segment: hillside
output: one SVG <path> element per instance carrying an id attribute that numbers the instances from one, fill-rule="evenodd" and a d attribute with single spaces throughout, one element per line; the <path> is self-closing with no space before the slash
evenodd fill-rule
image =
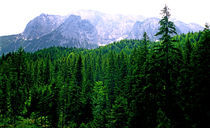
<path id="1" fill-rule="evenodd" d="M 209 109 L 203 99 L 209 96 L 209 88 L 205 85 L 209 82 L 208 77 L 210 72 L 207 72 L 209 55 L 209 50 L 205 49 L 208 45 L 210 37 L 209 30 L 202 31 L 204 32 L 184 34 L 173 37 L 177 41 L 173 43 L 173 49 L 169 54 L 169 60 L 171 81 L 171 85 L 165 85 L 164 74 L 165 69 L 163 51 L 158 50 L 164 45 L 160 42 L 154 42 L 147 40 L 124 40 L 94 49 L 86 49 L 55 47 L 40 50 L 33 53 L 27 53 L 20 49 L 16 52 L 5 55 L 0 58 L 0 126 L 35 127 L 45 127 L 46 125 L 52 127 L 87 127 L 92 128 L 105 127 L 130 127 L 141 126 L 147 128 L 154 127 L 161 124 L 163 116 L 167 123 L 171 127 L 187 127 L 198 126 L 196 127 L 208 126 L 209 114 L 208 116 Z"/>

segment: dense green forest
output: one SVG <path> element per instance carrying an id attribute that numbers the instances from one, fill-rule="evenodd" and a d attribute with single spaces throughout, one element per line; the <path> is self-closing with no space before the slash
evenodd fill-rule
<path id="1" fill-rule="evenodd" d="M 169 15 L 165 7 L 165 12 L 160 23 L 161 27 L 156 35 L 162 36 L 159 42 L 151 42 L 145 32 L 143 40 L 124 40 L 105 46 L 90 50 L 73 48 L 53 47 L 32 53 L 26 53 L 21 47 L 18 51 L 0 56 L 0 127 L 36 128 L 41 127 L 58 128 L 203 128 L 210 127 L 210 108 L 209 101 L 210 93 L 209 70 L 210 66 L 209 61 L 209 55 L 210 31 L 208 26 L 201 32 L 176 35 L 174 23 L 168 20 Z"/>

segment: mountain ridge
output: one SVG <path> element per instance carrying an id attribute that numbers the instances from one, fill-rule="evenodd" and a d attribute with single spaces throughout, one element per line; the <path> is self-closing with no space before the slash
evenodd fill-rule
<path id="1" fill-rule="evenodd" d="M 142 39 L 144 31 L 145 33 L 146 31 L 149 37 L 152 42 L 159 39 L 153 35 L 158 31 L 159 23 L 158 25 L 159 19 L 154 17 L 150 18 L 146 18 L 140 15 L 136 17 L 132 16 L 120 15 L 112 15 L 91 10 L 87 11 L 83 10 L 84 11 L 73 12 L 67 16 L 52 15 L 46 14 L 41 14 L 30 21 L 26 26 L 25 30 L 21 33 L 16 35 L 2 36 L 0 38 L 0 54 L 9 52 L 17 50 L 19 47 L 23 47 L 27 51 L 35 51 L 42 48 L 46 48 L 52 46 L 61 46 L 83 48 L 94 48 L 98 46 L 105 45 L 117 41 L 124 39 Z M 187 24 L 181 21 L 174 20 L 177 30 L 178 34 L 190 32 L 195 32 L 199 31 L 203 29 L 203 27 L 195 23 Z"/>

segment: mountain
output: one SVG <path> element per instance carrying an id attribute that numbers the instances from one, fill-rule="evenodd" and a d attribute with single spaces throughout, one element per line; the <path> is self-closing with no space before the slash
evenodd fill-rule
<path id="1" fill-rule="evenodd" d="M 181 21 L 174 21 L 175 25 L 179 28 L 181 32 L 187 34 L 185 33 L 191 32 L 195 32 L 199 31 L 203 29 L 204 28 L 199 25 L 194 23 L 187 24 Z"/>
<path id="2" fill-rule="evenodd" d="M 30 40 L 34 39 L 39 38 L 53 31 L 64 22 L 65 17 L 56 15 L 41 14 L 41 15 L 35 18 L 28 23 L 23 33 L 22 33 L 26 39 L 30 39 Z"/>
<path id="3" fill-rule="evenodd" d="M 45 35 L 40 38 L 29 41 L 27 41 L 27 44 L 29 44 L 25 49 L 28 51 L 35 51 L 39 49 L 47 48 L 53 46 L 64 46 L 68 47 L 87 48 L 92 48 L 97 47 L 97 37 L 98 37 L 96 28 L 88 21 L 86 20 L 82 20 L 80 16 L 71 15 L 67 18 L 66 18 L 64 22 L 58 27 L 53 31 L 50 33 Z"/>
<path id="4" fill-rule="evenodd" d="M 137 21 L 133 26 L 133 27 L 128 36 L 128 39 L 142 39 L 143 37 L 143 33 L 146 32 L 150 39 L 151 40 L 155 41 L 159 39 L 159 37 L 153 36 L 157 33 L 160 26 L 159 23 L 160 19 L 158 18 L 147 18 L 146 20 L 142 21 L 143 22 Z M 174 21 L 174 23 L 176 27 L 177 34 L 181 34 L 183 33 L 185 34 L 189 32 L 199 32 L 197 31 L 204 30 L 202 29 L 204 28 L 197 24 L 187 24 L 183 22 L 179 21 Z"/>
<path id="5" fill-rule="evenodd" d="M 159 19 L 157 18 L 149 18 L 141 22 L 139 21 L 136 22 L 133 27 L 131 31 L 128 36 L 129 39 L 141 39 L 143 37 L 143 33 L 146 32 L 147 32 L 147 34 L 152 41 L 153 39 L 154 41 L 155 37 L 154 35 L 158 32 L 159 24 Z"/>
<path id="6" fill-rule="evenodd" d="M 15 34 L 17 35 L 2 36 L 0 36 L 0 55 L 4 53 L 6 54 L 6 53 L 10 52 L 15 51 L 20 47 L 21 47 L 24 41 L 25 41 L 24 38 L 22 34 Z"/>
<path id="7" fill-rule="evenodd" d="M 80 16 L 72 15 L 70 15 L 65 21 L 64 23 L 60 25 L 56 32 L 60 33 L 64 38 L 69 39 L 78 39 L 80 43 L 85 42 L 92 44 L 97 44 L 98 42 L 98 34 L 97 30 L 94 25 L 91 24 L 90 21 L 86 20 L 82 20 Z"/>
<path id="8" fill-rule="evenodd" d="M 51 15 L 43 15 L 43 14 L 30 21 L 26 27 L 26 28 L 23 33 L 15 35 L 5 36 L 0 37 L 0 55 L 3 53 L 7 53 L 12 51 L 16 51 L 19 47 L 23 47 L 26 51 L 32 52 L 40 49 L 47 48 L 53 46 L 78 47 L 76 48 L 93 48 L 97 47 L 98 39 L 98 35 L 97 30 L 94 25 L 93 25 L 87 20 L 83 20 L 80 16 L 72 15 L 68 16 L 67 18 Z"/>
<path id="9" fill-rule="evenodd" d="M 188 27 L 192 29 L 193 33 L 195 31 L 199 31 L 205 29 L 203 27 L 198 24 L 194 23 L 190 23 L 189 25 L 188 23 Z"/>
<path id="10" fill-rule="evenodd" d="M 86 19 L 90 21 L 96 28 L 98 32 L 99 37 L 98 44 L 106 45 L 112 42 L 127 38 L 128 39 L 140 39 L 143 37 L 143 33 L 145 32 L 149 35 L 150 39 L 154 41 L 159 39 L 159 37 L 154 37 L 155 33 L 157 33 L 159 26 L 159 21 L 160 19 L 154 17 L 152 18 L 146 18 L 140 15 L 136 16 L 116 15 L 112 15 L 91 10 L 79 10 L 81 11 L 72 12 L 72 14 L 79 15 L 83 18 L 81 19 Z M 175 23 L 176 29 L 178 34 L 192 32 L 197 32 L 204 29 L 200 25 L 192 23 L 191 24 L 187 24 L 183 22 L 175 20 L 173 22 Z"/>
<path id="11" fill-rule="evenodd" d="M 36 17 L 28 23 L 25 29 L 22 33 L 16 35 L 4 36 L 0 36 L 0 56 L 2 53 L 6 53 L 17 50 L 19 47 L 23 47 L 27 51 L 31 52 L 35 51 L 39 49 L 46 48 L 53 46 L 61 46 L 83 48 L 94 48 L 101 45 L 105 45 L 119 40 L 126 39 L 140 39 L 143 37 L 143 33 L 146 31 L 150 39 L 154 41 L 160 39 L 154 36 L 157 32 L 159 27 L 158 23 L 160 19 L 156 18 L 147 18 L 140 16 L 112 15 L 95 11 L 89 10 L 82 10 L 80 11 L 72 12 L 71 15 L 65 16 L 54 15 L 42 14 Z M 174 20 L 177 30 L 178 34 L 190 32 L 196 32 L 204 28 L 197 24 L 187 24 L 180 21 Z"/>
<path id="12" fill-rule="evenodd" d="M 127 38 L 127 37 L 136 21 L 142 21 L 146 18 L 144 17 L 139 15 L 137 16 L 131 16 L 116 14 L 110 14 L 102 13 L 97 11 L 89 10 L 79 10 L 81 11 L 71 12 L 76 15 L 80 15 L 83 19 L 86 19 L 90 21 L 96 28 L 98 32 L 99 36 L 99 44 L 108 44 L 113 42 L 114 41 L 115 41 Z"/>

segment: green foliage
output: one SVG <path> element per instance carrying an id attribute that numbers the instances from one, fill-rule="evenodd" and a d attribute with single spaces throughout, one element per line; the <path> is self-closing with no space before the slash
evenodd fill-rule
<path id="1" fill-rule="evenodd" d="M 100 128 L 104 128 L 107 123 L 107 103 L 108 99 L 107 88 L 108 87 L 104 86 L 102 81 L 98 81 L 100 82 L 96 82 L 94 88 L 93 87 L 92 101 L 93 111 L 92 109 L 93 113 L 93 119 L 94 127 Z"/>
<path id="2" fill-rule="evenodd" d="M 127 99 L 120 96 L 118 97 L 117 97 L 114 104 L 109 117 L 108 116 L 109 122 L 108 120 L 109 124 L 107 126 L 111 128 L 124 128 L 128 127 L 128 123 L 127 125 L 128 119 L 127 103 L 128 105 L 127 100 Z"/>
<path id="3" fill-rule="evenodd" d="M 169 117 L 168 119 L 165 113 L 159 108 L 157 112 L 157 124 L 158 122 L 157 128 L 169 128 L 173 127 L 171 124 Z"/>
<path id="4" fill-rule="evenodd" d="M 37 127 L 64 128 L 68 127 L 75 128 L 136 128 L 140 127 L 147 128 L 196 127 L 209 127 L 210 116 L 208 101 L 210 89 L 209 86 L 209 49 L 210 35 L 208 27 L 203 32 L 178 35 L 172 37 L 173 26 L 167 18 L 169 14 L 165 7 L 165 15 L 162 21 L 162 27 L 159 33 L 163 38 L 160 42 L 150 42 L 145 32 L 143 40 L 123 40 L 106 46 L 91 50 L 83 49 L 55 47 L 38 51 L 34 53 L 27 53 L 20 49 L 16 52 L 0 56 L 0 127 Z M 168 21 L 169 27 L 164 26 Z M 169 32 L 165 32 L 168 28 Z"/>

